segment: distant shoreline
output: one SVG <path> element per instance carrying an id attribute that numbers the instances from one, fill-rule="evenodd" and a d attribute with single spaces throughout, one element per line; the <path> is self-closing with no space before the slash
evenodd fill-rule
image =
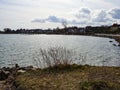
<path id="1" fill-rule="evenodd" d="M 34 33 L 30 34 L 32 33 L 0 33 L 1 34 L 13 34 L 26 35 L 75 35 L 88 36 L 93 36 L 102 37 L 111 38 L 115 39 L 120 45 L 120 35 L 116 34 L 92 34 L 88 33 L 82 34 L 57 34 L 53 33 L 49 34 L 46 34 L 42 33 L 44 34 Z"/>
<path id="2" fill-rule="evenodd" d="M 107 34 L 95 34 L 95 36 L 102 37 L 110 38 L 115 39 L 115 42 L 116 40 L 119 44 L 118 46 L 120 46 L 120 39 L 120 35 L 116 35 L 114 33 L 113 35 Z"/>

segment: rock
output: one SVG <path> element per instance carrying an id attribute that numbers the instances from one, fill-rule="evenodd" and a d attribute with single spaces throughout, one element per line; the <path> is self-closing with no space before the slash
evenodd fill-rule
<path id="1" fill-rule="evenodd" d="M 36 71 L 37 69 L 38 68 L 33 68 L 30 70 Z"/>
<path id="2" fill-rule="evenodd" d="M 7 89 L 6 88 L 5 81 L 0 81 L 0 90 L 9 90 Z"/>
<path id="3" fill-rule="evenodd" d="M 113 44 L 113 46 L 118 46 L 115 44 Z"/>
<path id="4" fill-rule="evenodd" d="M 108 42 L 112 42 L 114 41 L 110 41 Z"/>
<path id="5" fill-rule="evenodd" d="M 26 68 L 33 68 L 33 66 L 31 65 Z"/>
<path id="6" fill-rule="evenodd" d="M 120 44 L 117 45 L 120 47 Z"/>
<path id="7" fill-rule="evenodd" d="M 5 71 L 4 73 L 9 76 L 10 74 L 10 72 L 9 71 Z"/>
<path id="8" fill-rule="evenodd" d="M 10 74 L 10 72 L 8 71 L 0 70 L 0 80 L 3 81 L 1 80 L 6 80 Z"/>
<path id="9" fill-rule="evenodd" d="M 29 66 L 25 67 L 20 67 L 19 70 L 30 70 L 34 68 L 33 66 Z"/>
<path id="10" fill-rule="evenodd" d="M 11 68 L 9 67 L 3 67 L 2 70 L 7 71 L 11 71 Z"/>
<path id="11" fill-rule="evenodd" d="M 25 73 L 27 71 L 23 70 L 19 70 L 16 72 L 21 73 Z"/>
<path id="12" fill-rule="evenodd" d="M 10 75 L 6 80 L 6 84 L 5 82 L 6 86 L 6 89 L 4 90 L 16 90 L 16 88 L 14 84 L 15 84 L 15 77 L 12 75 Z"/>
<path id="13" fill-rule="evenodd" d="M 19 70 L 27 70 L 25 68 L 27 67 L 20 67 Z"/>
<path id="14" fill-rule="evenodd" d="M 26 70 L 30 70 L 33 69 L 33 66 L 28 66 L 24 69 Z"/>
<path id="15" fill-rule="evenodd" d="M 12 75 L 10 75 L 6 81 L 7 83 L 12 84 L 13 81 L 14 83 L 15 77 Z"/>

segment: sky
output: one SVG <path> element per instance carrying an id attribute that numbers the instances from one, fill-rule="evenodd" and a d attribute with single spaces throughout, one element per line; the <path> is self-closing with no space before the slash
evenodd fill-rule
<path id="1" fill-rule="evenodd" d="M 5 28 L 17 29 L 21 28 L 30 29 L 34 29 L 39 28 L 43 29 L 52 28 L 63 27 L 61 23 L 64 22 L 66 22 L 68 26 L 76 26 L 80 27 L 89 26 L 111 25 L 114 23 L 120 23 L 120 0 L 0 0 L 0 30 L 2 30 Z"/>

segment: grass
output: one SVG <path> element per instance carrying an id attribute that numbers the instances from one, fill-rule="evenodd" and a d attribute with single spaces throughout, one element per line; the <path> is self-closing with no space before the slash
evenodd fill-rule
<path id="1" fill-rule="evenodd" d="M 29 70 L 22 74 L 19 74 L 16 78 L 16 80 L 17 90 L 120 90 L 120 67 L 100 67 L 84 65 L 84 66 L 74 64 L 72 65 L 65 65 L 61 64 L 61 65 L 54 66 L 43 69 L 31 70 Z"/>
<path id="2" fill-rule="evenodd" d="M 120 90 L 120 88 L 119 84 L 116 84 L 104 81 L 94 81 L 90 82 L 81 82 L 80 85 L 80 89 L 83 90 Z"/>

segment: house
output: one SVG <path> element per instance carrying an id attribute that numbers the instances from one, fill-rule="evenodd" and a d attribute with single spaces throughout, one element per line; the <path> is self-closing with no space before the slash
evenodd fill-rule
<path id="1" fill-rule="evenodd" d="M 66 31 L 69 33 L 74 33 L 75 31 L 75 30 L 71 28 Z"/>
<path id="2" fill-rule="evenodd" d="M 85 33 L 85 28 L 78 28 L 78 33 Z"/>
<path id="3" fill-rule="evenodd" d="M 115 23 L 110 27 L 110 31 L 115 31 L 119 29 L 120 28 L 120 24 L 119 26 L 117 23 Z"/>

